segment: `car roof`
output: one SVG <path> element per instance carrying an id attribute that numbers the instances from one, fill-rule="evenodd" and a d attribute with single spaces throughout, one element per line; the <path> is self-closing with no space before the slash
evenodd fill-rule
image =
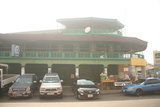
<path id="1" fill-rule="evenodd" d="M 31 77 L 36 75 L 34 74 L 24 74 L 19 77 Z"/>
<path id="2" fill-rule="evenodd" d="M 91 81 L 94 82 L 92 80 L 88 79 L 77 79 L 77 81 Z"/>
<path id="3" fill-rule="evenodd" d="M 44 75 L 46 76 L 58 76 L 58 73 L 48 73 L 46 74 Z"/>

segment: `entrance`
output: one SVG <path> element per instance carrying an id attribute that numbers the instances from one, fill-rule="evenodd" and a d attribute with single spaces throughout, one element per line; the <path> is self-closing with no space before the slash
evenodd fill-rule
<path id="1" fill-rule="evenodd" d="M 48 73 L 48 65 L 46 64 L 26 64 L 25 67 L 25 73 L 32 73 L 36 74 L 39 80 L 42 80 L 45 74 Z"/>
<path id="2" fill-rule="evenodd" d="M 21 74 L 21 64 L 19 63 L 6 63 L 4 64 L 8 64 L 8 73 L 11 74 Z"/>
<path id="3" fill-rule="evenodd" d="M 118 75 L 118 65 L 116 64 L 112 64 L 108 65 L 107 69 L 108 67 L 107 71 L 108 70 L 107 74 L 109 75 L 107 76 L 114 75 Z"/>
<path id="4" fill-rule="evenodd" d="M 62 84 L 66 86 L 71 86 L 73 83 L 73 81 L 75 77 L 75 65 L 71 64 L 53 64 L 51 70 L 52 68 L 52 72 L 54 72 L 58 73 L 61 80 L 63 80 L 63 83 Z"/>
<path id="5" fill-rule="evenodd" d="M 94 82 L 98 82 L 99 84 L 100 80 L 100 75 L 104 70 L 104 66 L 102 65 L 86 65 L 82 64 L 80 65 L 79 66 L 79 77 L 82 78 L 90 79 L 94 81 Z"/>

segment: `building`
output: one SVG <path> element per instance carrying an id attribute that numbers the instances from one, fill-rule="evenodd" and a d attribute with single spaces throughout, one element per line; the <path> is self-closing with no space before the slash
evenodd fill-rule
<path id="1" fill-rule="evenodd" d="M 160 51 L 153 51 L 154 64 L 154 68 L 156 69 L 160 69 Z"/>
<path id="2" fill-rule="evenodd" d="M 144 71 L 143 68 L 146 64 L 143 54 L 137 53 L 145 50 L 147 46 L 147 42 L 134 37 L 124 37 L 121 30 L 125 26 L 115 19 L 111 19 L 88 17 L 90 18 L 77 18 L 59 19 L 56 21 L 65 26 L 65 28 L 56 30 L 44 31 L 26 32 L 7 34 L 0 34 L 0 63 L 8 63 L 10 66 L 10 72 L 20 72 L 23 66 L 26 72 L 34 72 L 41 76 L 47 72 L 48 68 L 50 68 L 52 72 L 58 72 L 60 76 L 64 81 L 65 85 L 72 85 L 72 79 L 77 75 L 83 78 L 90 78 L 97 82 L 100 82 L 99 74 L 106 71 L 108 75 L 115 75 L 119 77 L 119 78 L 123 78 L 124 71 L 128 72 L 129 70 L 134 75 L 136 75 L 136 70 L 138 66 L 139 70 Z"/>
<path id="3" fill-rule="evenodd" d="M 154 69 L 152 73 L 153 74 L 155 75 L 156 76 L 160 77 L 160 51 L 155 50 L 154 52 L 153 50 L 153 55 L 154 65 Z M 153 73 L 153 72 L 154 72 L 155 73 Z"/>

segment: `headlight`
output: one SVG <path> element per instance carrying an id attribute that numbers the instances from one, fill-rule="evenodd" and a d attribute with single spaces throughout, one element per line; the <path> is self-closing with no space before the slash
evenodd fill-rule
<path id="1" fill-rule="evenodd" d="M 133 91 L 135 89 L 131 88 L 127 88 L 127 91 Z"/>
<path id="2" fill-rule="evenodd" d="M 26 91 L 30 91 L 30 87 L 28 87 L 27 89 L 26 87 Z"/>
<path id="3" fill-rule="evenodd" d="M 97 89 L 96 92 L 99 92 L 100 90 L 101 89 Z"/>
<path id="4" fill-rule="evenodd" d="M 12 87 L 11 89 L 10 87 L 8 92 L 12 92 Z"/>
<path id="5" fill-rule="evenodd" d="M 122 86 L 125 86 L 127 84 L 123 83 Z"/>
<path id="6" fill-rule="evenodd" d="M 45 88 L 40 88 L 40 91 L 45 91 Z"/>
<path id="7" fill-rule="evenodd" d="M 83 93 L 84 91 L 85 90 L 79 89 L 78 88 L 78 92 Z"/>
<path id="8" fill-rule="evenodd" d="M 63 89 L 61 88 L 63 87 L 61 87 L 57 88 L 58 91 Z"/>

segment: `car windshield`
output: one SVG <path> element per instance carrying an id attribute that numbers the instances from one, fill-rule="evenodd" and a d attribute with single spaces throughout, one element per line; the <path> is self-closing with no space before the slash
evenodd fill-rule
<path id="1" fill-rule="evenodd" d="M 146 80 L 144 79 L 140 79 L 138 80 L 133 82 L 133 84 L 140 84 L 144 82 Z"/>
<path id="2" fill-rule="evenodd" d="M 44 83 L 56 83 L 60 81 L 61 80 L 57 77 L 45 77 L 43 80 Z"/>
<path id="3" fill-rule="evenodd" d="M 19 77 L 21 78 L 17 78 L 16 82 L 19 83 L 32 83 L 32 78 L 28 77 Z"/>
<path id="4" fill-rule="evenodd" d="M 78 80 L 77 83 L 79 85 L 95 85 L 95 83 L 89 80 Z"/>

